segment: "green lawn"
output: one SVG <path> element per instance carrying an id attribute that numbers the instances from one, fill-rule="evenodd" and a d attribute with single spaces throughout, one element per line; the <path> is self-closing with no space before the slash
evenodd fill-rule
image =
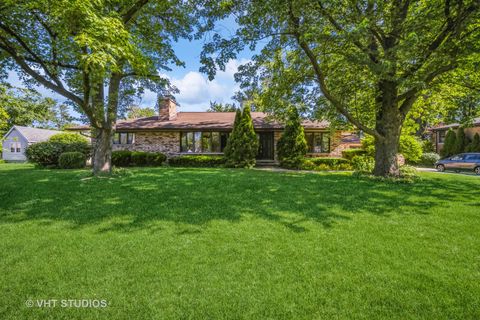
<path id="1" fill-rule="evenodd" d="M 2 164 L 0 171 L 0 319 L 361 319 L 480 319 L 480 178 L 463 175 L 425 173 L 421 182 L 414 184 L 397 184 L 356 179 L 347 174 L 320 173 L 316 174 L 271 172 L 252 170 L 153 168 L 135 169 L 114 178 L 91 178 L 86 170 L 37 170 L 28 165 Z M 29 299 L 105 299 L 109 303 L 107 308 L 28 308 L 24 302 Z"/>

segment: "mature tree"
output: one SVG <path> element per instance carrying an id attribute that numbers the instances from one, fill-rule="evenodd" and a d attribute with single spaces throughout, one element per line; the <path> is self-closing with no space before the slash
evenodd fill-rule
<path id="1" fill-rule="evenodd" d="M 281 166 L 292 168 L 299 168 L 303 162 L 307 151 L 307 145 L 303 128 L 300 117 L 296 108 L 290 108 L 288 114 L 288 119 L 286 123 L 284 132 L 277 143 L 278 156 Z"/>
<path id="2" fill-rule="evenodd" d="M 441 156 L 443 157 L 447 157 L 453 155 L 455 152 L 456 134 L 454 130 L 450 129 L 449 129 L 446 135 L 443 147 L 440 152 Z"/>
<path id="3" fill-rule="evenodd" d="M 55 117 L 56 100 L 49 98 L 45 98 L 35 90 L 9 87 L 0 85 L 0 105 L 7 115 L 6 123 L 5 124 L 8 128 L 14 125 L 27 126 L 49 127 L 48 123 L 56 118 Z"/>
<path id="4" fill-rule="evenodd" d="M 53 113 L 54 115 L 53 117 L 50 121 L 52 127 L 59 130 L 63 130 L 66 128 L 74 126 L 76 121 L 78 120 L 77 118 L 71 115 L 70 110 L 70 106 L 64 103 L 56 105 L 53 109 Z"/>
<path id="5" fill-rule="evenodd" d="M 130 107 L 129 107 L 126 115 L 126 119 L 134 119 L 138 118 L 151 117 L 156 115 L 155 109 L 147 107 L 143 108 L 138 106 L 132 106 Z"/>
<path id="6" fill-rule="evenodd" d="M 228 139 L 226 148 L 225 148 L 224 152 L 226 160 L 226 165 L 230 167 L 243 168 L 250 168 L 254 166 L 256 162 L 256 156 L 258 152 L 258 140 L 254 129 L 249 106 L 245 106 L 242 110 L 237 109 L 233 129 Z"/>
<path id="7" fill-rule="evenodd" d="M 159 69 L 169 70 L 168 64 L 184 64 L 176 57 L 171 43 L 181 38 L 192 39 L 197 33 L 212 27 L 211 21 L 203 18 L 211 0 L 172 1 L 126 0 L 33 0 L 27 1 L 3 0 L 0 5 L 0 72 L 13 69 L 18 72 L 27 84 L 36 83 L 56 92 L 72 102 L 87 116 L 94 133 L 95 143 L 93 159 L 93 173 L 110 172 L 113 129 L 119 107 L 131 104 L 131 97 L 143 93 L 144 87 L 162 94 L 167 88 L 167 81 L 159 77 Z"/>
<path id="8" fill-rule="evenodd" d="M 478 58 L 480 30 L 478 22 L 480 18 L 480 4 L 478 0 L 453 1 L 447 0 L 418 1 L 398 0 L 366 1 L 332 0 L 328 1 L 292 0 L 283 1 L 269 0 L 262 1 L 246 0 L 235 2 L 231 1 L 229 9 L 234 12 L 240 27 L 232 39 L 223 39 L 218 35 L 213 42 L 206 45 L 202 56 L 203 70 L 213 77 L 216 66 L 224 67 L 226 62 L 246 47 L 253 49 L 260 43 L 266 45 L 251 63 L 241 68 L 237 79 L 242 81 L 242 87 L 255 87 L 260 94 L 273 95 L 295 104 L 302 102 L 313 108 L 333 108 L 352 124 L 375 137 L 375 176 L 399 175 L 396 158 L 402 125 L 418 97 L 443 74 Z M 322 95 L 329 103 L 319 106 Z"/>
<path id="9" fill-rule="evenodd" d="M 238 109 L 235 105 L 231 103 L 227 103 L 223 104 L 221 103 L 217 103 L 216 101 L 210 102 L 210 106 L 207 110 L 207 112 L 236 112 L 237 108 Z"/>

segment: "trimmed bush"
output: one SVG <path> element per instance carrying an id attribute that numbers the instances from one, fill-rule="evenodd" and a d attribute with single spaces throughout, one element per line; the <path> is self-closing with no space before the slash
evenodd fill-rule
<path id="1" fill-rule="evenodd" d="M 463 128 L 459 128 L 457 131 L 457 133 L 455 143 L 453 149 L 453 154 L 457 154 L 465 152 L 467 147 L 468 146 L 470 142 L 468 138 L 465 134 L 465 132 Z"/>
<path id="2" fill-rule="evenodd" d="M 421 158 L 420 163 L 420 164 L 431 167 L 432 166 L 440 159 L 440 157 L 437 153 L 431 152 L 427 153 L 424 153 Z"/>
<path id="3" fill-rule="evenodd" d="M 171 158 L 168 160 L 169 165 L 179 167 L 219 167 L 225 165 L 226 161 L 225 157 L 221 156 L 207 155 L 184 155 Z"/>
<path id="4" fill-rule="evenodd" d="M 444 157 L 448 157 L 453 155 L 455 151 L 456 135 L 455 131 L 451 130 L 450 128 L 446 134 L 446 135 L 442 150 L 440 152 L 441 156 Z"/>
<path id="5" fill-rule="evenodd" d="M 59 167 L 63 169 L 75 169 L 84 168 L 86 164 L 86 158 L 84 154 L 80 152 L 65 152 L 60 155 L 59 160 Z"/>
<path id="6" fill-rule="evenodd" d="M 166 160 L 166 155 L 162 153 L 135 151 L 122 150 L 118 151 L 112 151 L 112 165 L 117 167 L 140 166 L 161 166 Z"/>
<path id="7" fill-rule="evenodd" d="M 354 149 L 350 149 L 344 150 L 342 152 L 342 157 L 348 160 L 352 160 L 354 158 L 352 157 L 366 155 L 367 153 L 365 150 L 358 148 Z"/>
<path id="8" fill-rule="evenodd" d="M 413 181 L 419 178 L 417 170 L 415 167 L 407 165 L 403 165 L 405 166 L 400 166 L 399 170 L 400 176 L 398 177 L 408 181 Z"/>
<path id="9" fill-rule="evenodd" d="M 277 143 L 277 152 L 279 161 L 281 167 L 290 168 L 300 168 L 304 160 L 307 150 L 307 143 L 305 137 L 304 130 L 302 126 L 298 112 L 296 108 L 292 108 L 289 110 L 288 119 L 284 131 Z"/>
<path id="10" fill-rule="evenodd" d="M 67 143 L 46 141 L 30 145 L 26 149 L 26 156 L 29 162 L 31 162 L 41 166 L 47 167 L 51 166 L 53 167 L 58 166 L 59 162 L 59 158 L 62 153 L 69 152 L 79 152 L 83 154 L 86 158 L 90 156 L 91 148 L 89 144 L 86 141 L 82 142 Z"/>
<path id="11" fill-rule="evenodd" d="M 152 166 L 162 166 L 165 162 L 167 159 L 166 155 L 162 153 L 158 152 L 157 153 L 149 152 L 150 153 L 146 153 L 146 161 L 147 165 Z"/>
<path id="12" fill-rule="evenodd" d="M 401 135 L 400 138 L 399 148 L 399 152 L 404 156 L 406 162 L 411 163 L 416 163 L 420 161 L 423 152 L 422 150 L 422 146 L 419 140 L 415 137 L 411 135 Z"/>
<path id="13" fill-rule="evenodd" d="M 88 143 L 88 139 L 84 137 L 79 134 L 75 133 L 60 133 L 52 136 L 49 139 L 50 142 L 54 142 L 66 144 L 75 143 Z"/>
<path id="14" fill-rule="evenodd" d="M 252 119 L 250 113 L 250 107 L 246 106 L 243 111 L 237 110 L 232 132 L 229 136 L 224 152 L 226 160 L 226 164 L 228 167 L 243 168 L 250 168 L 254 166 L 256 162 L 256 155 L 257 157 L 259 143 L 255 131 L 254 131 Z"/>
<path id="15" fill-rule="evenodd" d="M 131 160 L 132 152 L 130 151 L 125 150 L 122 150 L 118 151 L 113 151 L 112 154 L 111 161 L 113 166 L 122 167 L 130 166 L 132 161 Z"/>
<path id="16" fill-rule="evenodd" d="M 366 173 L 371 174 L 373 170 L 375 165 L 375 161 L 373 157 L 367 156 L 355 156 L 352 160 L 352 166 L 355 171 L 359 173 Z"/>
<path id="17" fill-rule="evenodd" d="M 303 170 L 313 170 L 317 171 L 332 170 L 352 170 L 351 162 L 343 158 L 306 158 L 303 162 L 301 168 Z"/>
<path id="18" fill-rule="evenodd" d="M 480 137 L 479 133 L 476 133 L 474 136 L 473 140 L 468 146 L 466 151 L 469 152 L 480 152 Z"/>

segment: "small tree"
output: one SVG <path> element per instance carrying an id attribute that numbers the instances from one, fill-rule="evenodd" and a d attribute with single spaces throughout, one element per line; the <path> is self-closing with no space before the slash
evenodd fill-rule
<path id="1" fill-rule="evenodd" d="M 230 135 L 224 152 L 226 160 L 226 164 L 228 167 L 243 168 L 250 168 L 254 166 L 256 161 L 255 160 L 258 150 L 258 141 L 254 129 L 249 107 L 248 106 L 243 109 L 243 111 L 237 110 L 233 129 Z"/>
<path id="2" fill-rule="evenodd" d="M 456 134 L 451 128 L 447 133 L 445 139 L 443 147 L 440 153 L 442 157 L 447 157 L 453 155 L 456 141 Z"/>
<path id="3" fill-rule="evenodd" d="M 305 155 L 307 151 L 307 145 L 304 132 L 297 109 L 295 108 L 291 108 L 288 113 L 288 119 L 285 128 L 285 130 L 277 144 L 278 156 L 281 166 L 289 168 L 300 168 L 300 167 L 304 160 Z"/>
<path id="4" fill-rule="evenodd" d="M 466 151 L 469 152 L 480 152 L 480 136 L 477 132 L 474 136 L 473 140 L 468 146 Z"/>
<path id="5" fill-rule="evenodd" d="M 463 128 L 459 128 L 457 132 L 455 143 L 453 150 L 453 154 L 458 154 L 464 152 L 465 152 L 467 145 L 469 144 L 468 137 L 466 136 Z"/>

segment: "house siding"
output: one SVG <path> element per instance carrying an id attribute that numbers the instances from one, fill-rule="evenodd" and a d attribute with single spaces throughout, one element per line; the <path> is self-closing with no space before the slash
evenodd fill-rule
<path id="1" fill-rule="evenodd" d="M 28 143 L 24 137 L 14 128 L 4 139 L 2 143 L 2 159 L 6 161 L 26 161 L 25 151 Z M 15 152 L 11 153 L 10 148 L 12 142 L 20 142 L 21 146 L 21 153 Z"/>

